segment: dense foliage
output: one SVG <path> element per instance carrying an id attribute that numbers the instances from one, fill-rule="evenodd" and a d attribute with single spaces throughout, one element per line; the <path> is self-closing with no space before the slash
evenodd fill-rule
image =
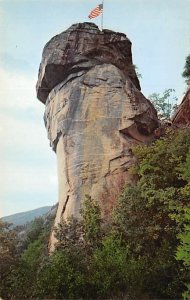
<path id="1" fill-rule="evenodd" d="M 180 299 L 183 293 L 184 299 L 190 299 L 190 179 L 190 129 L 185 129 L 177 132 L 169 131 L 166 137 L 156 141 L 151 145 L 135 147 L 134 152 L 137 158 L 137 165 L 131 170 L 138 178 L 137 183 L 125 187 L 112 214 L 111 220 L 105 221 L 101 214 L 101 210 L 97 202 L 89 197 L 85 199 L 81 212 L 81 219 L 77 220 L 72 218 L 60 224 L 56 230 L 57 243 L 55 251 L 50 257 L 47 252 L 48 231 L 42 220 L 36 220 L 33 225 L 23 247 L 15 247 L 16 242 L 13 238 L 13 249 L 11 243 L 6 249 L 13 258 L 17 256 L 17 262 L 13 261 L 6 265 L 0 290 L 3 299 L 116 299 Z M 2 224 L 1 233 L 2 239 L 8 241 L 13 232 L 8 229 L 6 224 Z M 21 249 L 19 254 L 17 249 Z"/>
<path id="2" fill-rule="evenodd" d="M 9 287 L 7 277 L 8 279 L 11 275 L 12 270 L 16 265 L 17 267 L 17 257 L 18 259 L 17 246 L 18 242 L 16 232 L 10 229 L 11 225 L 7 223 L 0 220 L 0 295 L 3 294 L 8 294 Z"/>

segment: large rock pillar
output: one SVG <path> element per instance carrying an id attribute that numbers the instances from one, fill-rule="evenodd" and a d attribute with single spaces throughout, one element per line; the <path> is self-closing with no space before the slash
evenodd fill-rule
<path id="1" fill-rule="evenodd" d="M 145 98 L 140 91 L 140 85 L 132 62 L 131 43 L 126 35 L 108 30 L 100 31 L 97 26 L 92 23 L 74 24 L 66 31 L 56 36 L 49 41 L 44 48 L 37 86 L 37 96 L 45 105 L 45 122 L 51 146 L 57 155 L 59 187 L 59 204 L 55 224 L 59 223 L 62 217 L 67 218 L 71 216 L 78 217 L 82 201 L 86 194 L 99 201 L 104 215 L 108 215 L 124 184 L 131 179 L 128 170 L 135 160 L 130 149 L 135 144 L 151 141 L 158 124 L 157 114 L 150 101 Z M 55 243 L 52 236 L 51 244 Z"/>

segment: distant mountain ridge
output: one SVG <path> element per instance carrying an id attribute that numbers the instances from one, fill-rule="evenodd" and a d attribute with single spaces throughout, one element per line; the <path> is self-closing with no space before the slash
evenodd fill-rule
<path id="1" fill-rule="evenodd" d="M 30 222 L 36 218 L 42 216 L 46 214 L 51 210 L 52 206 L 44 206 L 46 207 L 41 207 L 36 209 L 24 212 L 18 213 L 11 215 L 0 218 L 5 222 L 12 223 L 13 225 L 14 226 L 23 225 L 27 223 L 28 222 Z"/>

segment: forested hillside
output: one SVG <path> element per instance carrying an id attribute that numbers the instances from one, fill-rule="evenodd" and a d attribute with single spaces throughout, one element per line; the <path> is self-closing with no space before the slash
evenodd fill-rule
<path id="1" fill-rule="evenodd" d="M 52 206 L 45 206 L 47 207 L 43 207 L 28 211 L 15 214 L 11 215 L 1 218 L 3 222 L 6 222 L 14 224 L 12 225 L 14 226 L 18 226 L 26 224 L 28 222 L 30 222 L 36 218 L 41 216 L 45 214 L 49 211 L 50 211 L 51 207 Z"/>

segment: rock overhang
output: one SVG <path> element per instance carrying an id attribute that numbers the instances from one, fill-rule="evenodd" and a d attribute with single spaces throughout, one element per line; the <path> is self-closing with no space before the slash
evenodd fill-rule
<path id="1" fill-rule="evenodd" d="M 116 32 L 106 29 L 102 31 L 99 30 L 98 26 L 93 23 L 86 22 L 84 23 L 78 23 L 73 25 L 65 31 L 55 36 L 45 45 L 42 56 L 42 61 L 40 65 L 39 72 L 38 81 L 36 86 L 38 99 L 45 104 L 48 96 L 52 89 L 69 77 L 71 80 L 77 76 L 81 71 L 86 72 L 98 64 L 112 64 L 122 71 L 125 76 L 129 78 L 140 91 L 140 84 L 135 71 L 132 60 L 131 45 L 131 41 L 127 38 L 125 34 Z"/>

